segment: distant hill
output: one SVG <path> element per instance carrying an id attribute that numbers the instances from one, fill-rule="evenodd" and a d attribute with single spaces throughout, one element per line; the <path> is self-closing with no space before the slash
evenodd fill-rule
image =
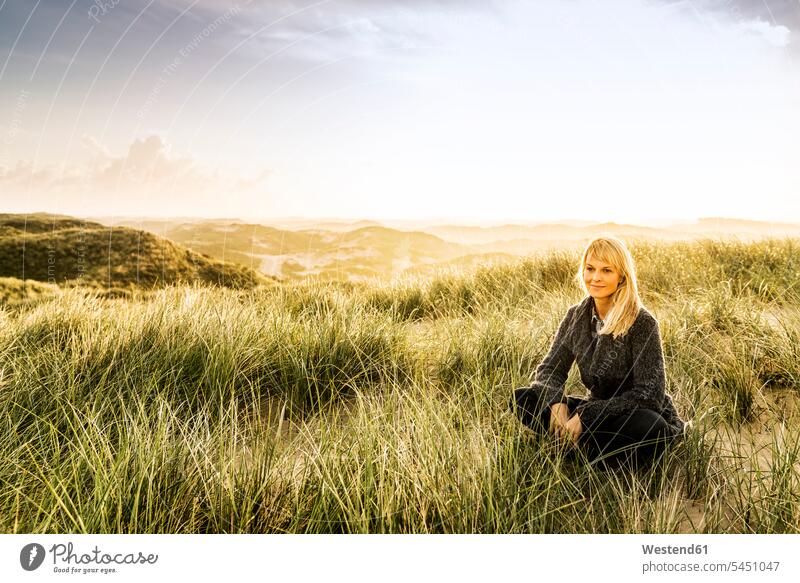
<path id="1" fill-rule="evenodd" d="M 425 227 L 421 229 L 446 240 L 471 245 L 480 245 L 484 252 L 502 252 L 520 254 L 556 247 L 577 242 L 583 244 L 593 237 L 603 233 L 610 232 L 620 237 L 631 238 L 641 238 L 659 240 L 672 240 L 685 238 L 685 233 L 643 226 L 612 223 L 602 223 L 580 226 L 571 224 L 553 223 L 534 225 L 506 225 L 487 227 L 444 225 Z"/>
<path id="2" fill-rule="evenodd" d="M 237 288 L 251 288 L 268 280 L 262 275 L 247 267 L 206 256 L 151 233 L 126 227 L 110 228 L 100 224 L 71 217 L 42 214 L 20 215 L 0 214 L 0 277 L 23 279 L 62 285 L 86 285 L 109 288 L 150 288 L 179 283 L 198 283 L 214 284 Z"/>
<path id="3" fill-rule="evenodd" d="M 346 221 L 333 219 L 319 221 L 306 219 L 284 219 L 280 220 L 270 221 L 266 224 L 282 229 L 293 230 L 323 230 L 337 232 L 343 232 L 350 231 L 366 227 L 383 226 L 380 222 L 369 220 Z"/>
<path id="4" fill-rule="evenodd" d="M 681 225 L 680 230 L 686 233 L 707 235 L 716 235 L 734 233 L 741 239 L 758 239 L 766 236 L 773 237 L 800 237 L 800 225 L 782 222 L 769 222 L 737 219 L 708 217 L 699 219 L 696 223 L 691 223 L 687 225 Z"/>
<path id="5" fill-rule="evenodd" d="M 213 225 L 248 224 L 253 225 L 253 221 L 245 221 L 235 218 L 221 218 L 209 219 L 185 217 L 154 218 L 148 217 L 94 217 L 95 221 L 111 226 L 126 226 L 155 232 L 160 234 L 181 225 L 197 225 L 206 224 Z M 280 230 L 295 231 L 321 230 L 336 232 L 344 232 L 372 226 L 387 226 L 380 222 L 369 220 L 359 220 L 313 219 L 288 217 L 261 221 L 254 224 L 272 227 Z"/>
<path id="6" fill-rule="evenodd" d="M 287 278 L 319 277 L 329 279 L 358 279 L 395 276 L 409 270 L 420 273 L 456 265 L 473 265 L 506 256 L 522 256 L 557 249 L 580 249 L 592 238 L 603 233 L 612 233 L 631 243 L 635 241 L 689 241 L 703 238 L 753 240 L 769 237 L 800 236 L 800 225 L 739 220 L 710 218 L 656 226 L 563 220 L 558 223 L 524 224 L 504 224 L 489 226 L 451 224 L 428 221 L 351 221 L 326 219 L 319 221 L 297 218 L 276 219 L 267 224 L 249 224 L 238 219 L 127 219 L 112 219 L 111 224 L 146 230 L 219 260 L 232 261 L 274 277 Z"/>
<path id="7" fill-rule="evenodd" d="M 532 226 L 508 224 L 508 225 L 486 227 L 476 226 L 450 225 L 438 225 L 421 228 L 426 232 L 433 234 L 446 240 L 467 244 L 484 244 L 505 241 L 524 239 L 532 237 L 537 238 L 547 237 L 557 233 L 561 236 L 573 236 L 580 231 L 573 227 L 561 224 L 553 224 Z"/>
<path id="8" fill-rule="evenodd" d="M 445 241 L 434 235 L 419 231 L 403 231 L 375 225 L 345 230 L 330 230 L 319 228 L 300 230 L 289 230 L 265 225 L 203 220 L 189 223 L 146 222 L 147 227 L 157 229 L 159 234 L 191 249 L 225 261 L 233 261 L 274 277 L 293 278 L 312 276 L 328 279 L 358 279 L 396 275 L 410 267 L 450 260 L 474 252 L 470 247 Z"/>

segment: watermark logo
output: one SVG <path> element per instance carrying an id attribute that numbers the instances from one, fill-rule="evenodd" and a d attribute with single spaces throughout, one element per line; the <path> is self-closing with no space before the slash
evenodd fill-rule
<path id="1" fill-rule="evenodd" d="M 94 0 L 94 4 L 88 9 L 88 17 L 93 20 L 98 24 L 100 23 L 100 17 L 104 16 L 113 10 L 120 2 L 120 0 L 111 0 L 107 1 L 99 0 Z"/>
<path id="2" fill-rule="evenodd" d="M 33 571 L 40 567 L 45 558 L 45 550 L 43 546 L 37 543 L 30 543 L 23 547 L 20 553 L 20 563 L 23 569 L 27 571 Z"/>

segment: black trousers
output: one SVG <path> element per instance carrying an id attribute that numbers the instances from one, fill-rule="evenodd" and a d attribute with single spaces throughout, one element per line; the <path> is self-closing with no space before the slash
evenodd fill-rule
<path id="1" fill-rule="evenodd" d="M 644 466 L 650 464 L 662 455 L 667 445 L 675 440 L 674 433 L 661 415 L 652 409 L 638 408 L 621 415 L 612 415 L 599 418 L 592 426 L 584 426 L 578 440 L 578 445 L 584 449 L 590 459 L 599 459 L 611 465 L 629 463 L 635 466 Z M 536 413 L 544 407 L 541 390 L 533 387 L 515 389 L 509 406 L 518 416 L 523 424 L 537 432 L 544 434 L 548 431 L 550 419 L 550 406 L 538 418 Z M 576 397 L 566 397 L 570 417 L 584 400 Z"/>

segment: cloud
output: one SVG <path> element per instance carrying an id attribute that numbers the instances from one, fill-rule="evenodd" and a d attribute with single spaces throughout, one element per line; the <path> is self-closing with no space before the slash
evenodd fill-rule
<path id="1" fill-rule="evenodd" d="M 774 27 L 783 27 L 790 31 L 800 32 L 800 3 L 795 0 L 683 0 L 679 1 L 669 0 L 660 0 L 661 4 L 694 12 L 698 11 L 726 16 L 740 23 L 763 21 Z"/>
<path id="2" fill-rule="evenodd" d="M 800 33 L 800 4 L 795 0 L 727 0 L 723 2 L 715 2 L 722 4 L 740 20 L 762 20 L 770 24 L 774 27 L 782 27 Z"/>
<path id="3" fill-rule="evenodd" d="M 273 170 L 264 170 L 252 179 L 241 179 L 237 181 L 237 190 L 256 190 L 263 186 L 273 174 Z"/>
<path id="4" fill-rule="evenodd" d="M 254 2 L 245 8 L 237 33 L 239 40 L 252 36 L 247 48 L 259 58 L 277 52 L 283 52 L 291 58 L 316 62 L 352 57 L 376 59 L 386 50 L 436 44 L 436 30 L 429 26 L 420 27 L 420 23 L 437 23 L 441 17 L 453 20 L 474 12 L 485 13 L 496 12 L 495 3 L 489 0 L 419 0 L 402 2 L 394 0 L 337 0 L 326 2 Z"/>
<path id="5" fill-rule="evenodd" d="M 0 167 L 0 188 L 9 193 L 10 206 L 23 210 L 53 210 L 54 204 L 81 205 L 85 212 L 110 213 L 150 213 L 156 208 L 186 214 L 186 208 L 219 207 L 220 201 L 234 201 L 239 197 L 248 197 L 262 190 L 270 176 L 270 170 L 261 170 L 253 179 L 206 167 L 190 156 L 173 155 L 169 146 L 159 135 L 151 135 L 132 141 L 125 156 L 109 156 L 107 149 L 92 136 L 84 135 L 80 143 L 94 155 L 94 161 L 84 166 L 58 170 L 51 166 L 35 168 L 29 163 L 20 162 L 9 168 Z"/>
<path id="6" fill-rule="evenodd" d="M 194 168 L 194 163 L 191 158 L 175 158 L 170 156 L 169 149 L 160 136 L 152 135 L 142 139 L 136 139 L 129 148 L 127 156 L 113 160 L 95 176 L 94 180 L 106 186 L 121 182 L 132 182 L 156 185 L 179 181 L 204 182 L 206 177 L 199 171 Z"/>
<path id="7" fill-rule="evenodd" d="M 17 189 L 24 188 L 29 186 L 33 188 L 50 187 L 56 182 L 56 174 L 52 169 L 48 168 L 34 169 L 30 163 L 19 161 L 12 167 L 0 167 L 0 183 L 10 189 Z"/>
<path id="8" fill-rule="evenodd" d="M 800 53 L 800 43 L 791 39 L 800 35 L 800 1 L 793 0 L 657 0 L 658 4 L 684 13 L 690 17 L 699 19 L 709 25 L 716 27 L 721 24 L 728 24 L 744 34 L 758 37 L 773 47 L 793 49 L 794 53 Z"/>
<path id="9" fill-rule="evenodd" d="M 741 26 L 743 30 L 754 33 L 762 37 L 773 46 L 781 48 L 789 45 L 791 37 L 791 31 L 786 27 L 782 25 L 775 26 L 763 20 L 757 19 L 751 21 L 742 23 Z"/>
<path id="10" fill-rule="evenodd" d="M 95 159 L 107 159 L 111 157 L 107 149 L 94 137 L 85 134 L 81 136 L 81 144 L 90 154 Z"/>

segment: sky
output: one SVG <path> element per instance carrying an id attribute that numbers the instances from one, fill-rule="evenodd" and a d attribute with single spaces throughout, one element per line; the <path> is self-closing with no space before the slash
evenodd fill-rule
<path id="1" fill-rule="evenodd" d="M 288 216 L 388 219 L 449 219 L 533 222 L 569 219 L 626 222 L 718 216 L 775 221 L 800 221 L 800 2 L 796 0 L 303 0 L 0 0 L 0 212 L 53 212 L 84 216 L 187 216 L 254 220 Z"/>

